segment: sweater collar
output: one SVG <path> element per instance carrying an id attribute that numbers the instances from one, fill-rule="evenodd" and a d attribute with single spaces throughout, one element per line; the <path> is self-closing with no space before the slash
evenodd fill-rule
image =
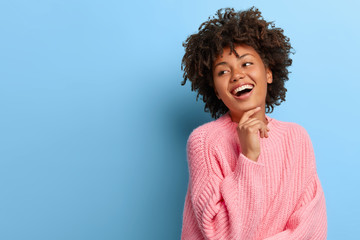
<path id="1" fill-rule="evenodd" d="M 227 122 L 235 126 L 239 125 L 238 124 L 238 122 L 233 122 L 229 113 L 228 111 L 227 113 L 223 115 L 223 116 L 219 118 L 219 120 L 222 119 Z M 268 126 L 271 126 L 273 121 L 273 118 L 272 118 L 267 115 L 265 115 L 266 120 L 267 118 Z"/>

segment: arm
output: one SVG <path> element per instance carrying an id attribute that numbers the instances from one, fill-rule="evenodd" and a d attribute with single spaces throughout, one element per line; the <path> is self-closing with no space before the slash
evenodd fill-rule
<path id="1" fill-rule="evenodd" d="M 233 239 L 252 239 L 256 234 L 257 225 L 259 226 L 264 196 L 263 182 L 264 170 L 264 166 L 247 158 L 242 153 L 238 158 L 234 171 L 225 175 L 222 167 L 221 160 L 227 157 L 223 151 L 217 151 L 215 147 L 211 147 L 219 144 L 209 144 L 205 142 L 202 132 L 191 135 L 188 142 L 188 156 L 190 176 L 189 188 L 190 190 L 190 203 L 193 210 L 196 222 L 202 234 L 205 239 L 224 239 L 228 240 Z M 196 239 L 190 231 L 183 232 L 183 239 Z"/>
<path id="2" fill-rule="evenodd" d="M 294 210 L 289 218 L 283 231 L 266 239 L 267 240 L 278 240 L 282 239 L 291 240 L 297 240 L 301 239 L 312 240 L 321 240 L 326 239 L 327 233 L 327 223 L 326 206 L 324 194 L 321 184 L 316 171 L 316 166 L 314 152 L 310 138 L 305 129 L 301 127 L 299 128 L 301 137 L 299 140 L 300 154 L 299 153 L 300 158 L 298 160 L 305 163 L 301 166 L 305 169 L 302 175 L 303 177 L 298 177 L 298 179 L 302 178 L 306 179 L 301 195 Z"/>
<path id="3" fill-rule="evenodd" d="M 283 239 L 290 240 L 294 239 L 295 240 L 303 239 L 310 240 L 321 240 L 326 239 L 327 233 L 327 224 L 326 207 L 324 195 L 318 176 L 315 174 L 309 183 L 307 187 L 297 205 L 297 206 L 287 222 L 285 229 L 281 232 L 273 236 L 265 239 L 268 240 L 278 240 Z"/>

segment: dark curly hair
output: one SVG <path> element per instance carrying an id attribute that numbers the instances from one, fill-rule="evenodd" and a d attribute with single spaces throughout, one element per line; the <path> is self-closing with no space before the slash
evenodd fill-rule
<path id="1" fill-rule="evenodd" d="M 286 93 L 285 82 L 288 78 L 289 72 L 287 68 L 293 63 L 290 55 L 292 48 L 288 38 L 283 33 L 283 29 L 275 27 L 274 23 L 265 21 L 257 8 L 253 7 L 245 11 L 235 12 L 233 8 L 219 9 L 213 18 L 210 18 L 205 22 L 200 25 L 198 33 L 189 36 L 183 44 L 185 51 L 182 61 L 181 68 L 184 71 L 182 85 L 185 85 L 187 80 L 191 80 L 191 91 L 197 91 L 197 101 L 200 95 L 205 103 L 204 111 L 210 111 L 212 118 L 218 118 L 229 110 L 222 101 L 217 98 L 213 85 L 212 66 L 217 57 L 223 53 L 223 48 L 228 46 L 232 52 L 237 55 L 234 49 L 234 44 L 245 44 L 253 47 L 260 56 L 265 65 L 272 71 L 273 82 L 267 86 L 266 107 L 266 112 L 271 113 L 275 105 L 278 105 L 285 100 Z"/>

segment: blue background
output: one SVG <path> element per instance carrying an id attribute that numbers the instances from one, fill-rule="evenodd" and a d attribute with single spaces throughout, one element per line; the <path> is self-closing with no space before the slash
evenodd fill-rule
<path id="1" fill-rule="evenodd" d="M 198 125 L 211 120 L 209 114 L 203 112 L 203 103 L 195 101 L 196 94 L 190 91 L 190 85 L 181 86 L 182 76 L 180 64 L 184 51 L 182 45 L 187 36 L 195 32 L 200 24 L 222 7 L 233 7 L 238 10 L 256 6 L 263 12 L 263 16 L 285 30 L 295 50 L 288 88 L 287 100 L 269 116 L 280 120 L 296 122 L 304 126 L 311 136 L 315 151 L 318 171 L 326 195 L 328 220 L 328 239 L 357 239 L 360 224 L 359 189 L 359 93 L 360 17 L 358 13 L 360 3 L 354 0 L 332 1 L 245 1 L 193 0 L 117 1 L 113 0 L 41 1 L 0 0 L 0 239 L 8 240 L 17 239 L 35 240 L 62 239 L 180 239 L 182 213 L 188 178 L 185 147 L 188 134 Z"/>

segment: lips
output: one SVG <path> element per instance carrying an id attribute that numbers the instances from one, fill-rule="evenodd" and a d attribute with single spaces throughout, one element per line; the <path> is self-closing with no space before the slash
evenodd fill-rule
<path id="1" fill-rule="evenodd" d="M 252 92 L 252 91 L 254 87 L 254 86 L 255 85 L 246 83 L 244 84 L 243 84 L 235 86 L 231 92 L 231 94 L 238 98 L 239 97 L 247 95 Z"/>

